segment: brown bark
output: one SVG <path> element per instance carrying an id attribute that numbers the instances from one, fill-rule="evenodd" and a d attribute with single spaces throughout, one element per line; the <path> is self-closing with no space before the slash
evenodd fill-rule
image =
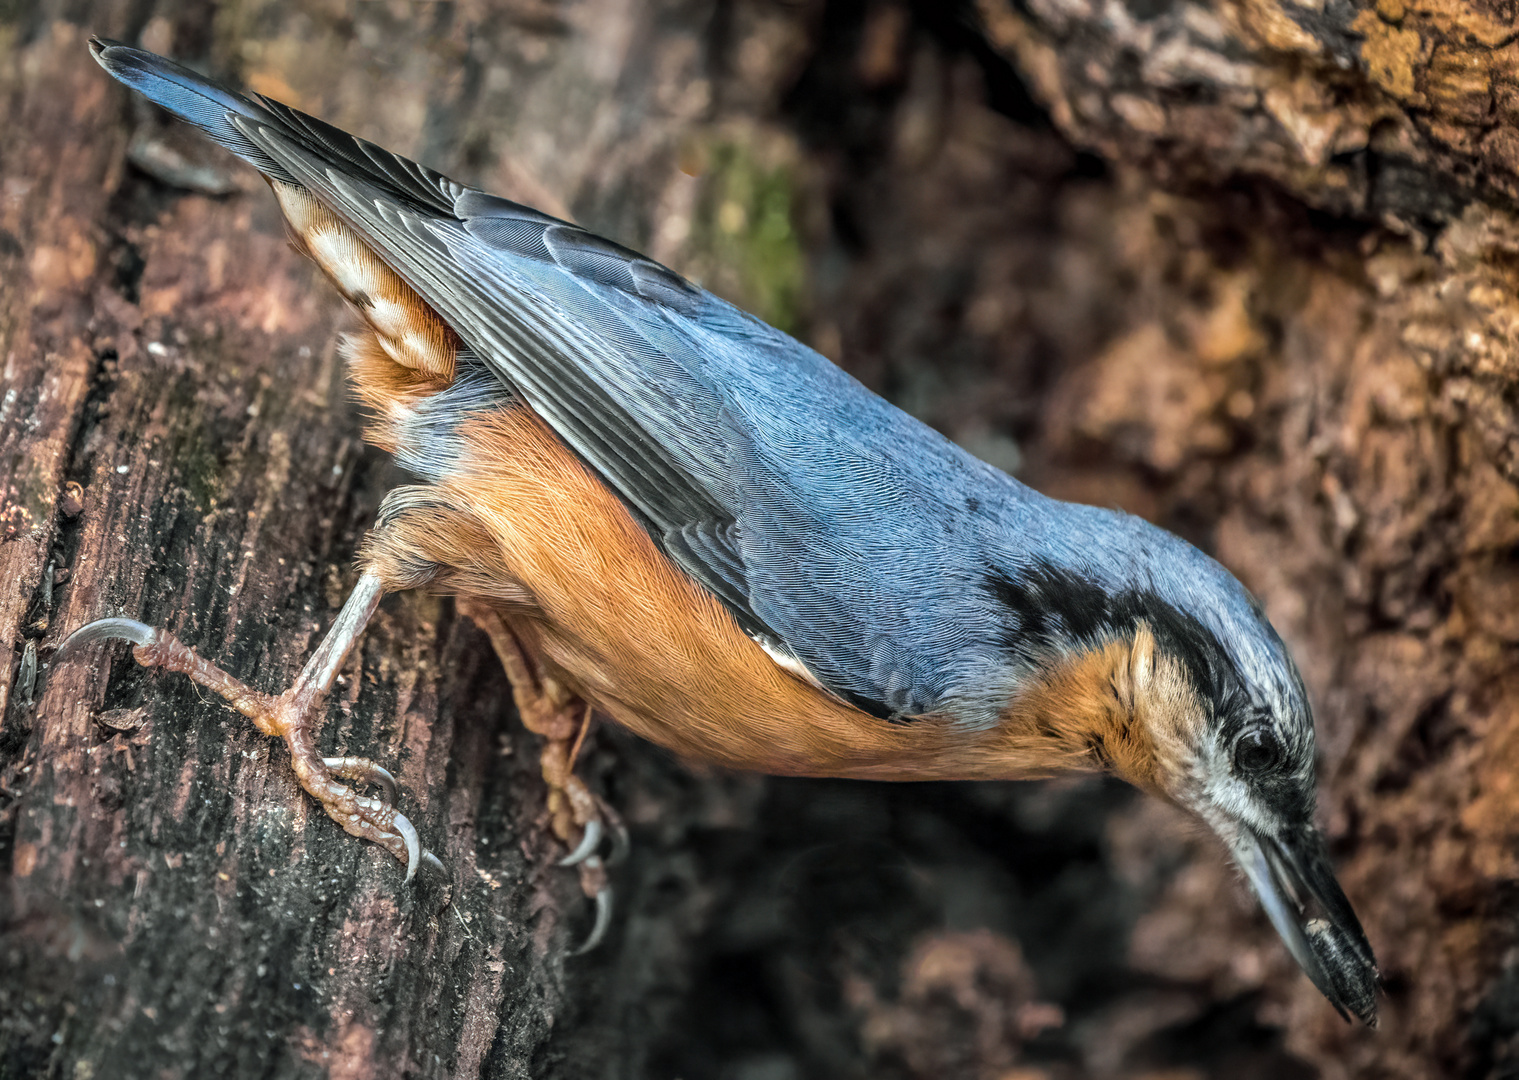
<path id="1" fill-rule="evenodd" d="M 1179 1069 L 1210 1076 L 1506 1076 L 1518 1027 L 1513 957 L 1519 513 L 1513 382 L 1519 320 L 1511 14 L 1496 4 L 979 2 L 979 26 L 938 4 L 742 2 L 304 6 L 159 2 L 0 12 L 0 515 L 0 630 L 14 649 L 0 699 L 0 1076 L 988 1076 L 1110 1076 Z M 85 33 L 126 37 L 201 63 L 460 177 L 567 215 L 641 248 L 795 330 L 895 401 L 1048 492 L 1142 512 L 1213 551 L 1256 591 L 1299 657 L 1319 715 L 1323 819 L 1388 981 L 1380 1033 L 1344 1027 L 1300 975 L 1213 844 L 1172 811 L 1113 784 L 881 786 L 696 775 L 616 732 L 596 735 L 588 773 L 634 825 L 635 858 L 617 873 L 619 920 L 599 956 L 564 959 L 588 913 L 545 828 L 535 754 L 484 639 L 447 604 L 409 595 L 388 600 L 337 691 L 321 745 L 393 766 L 415 822 L 452 868 L 453 887 L 403 888 L 391 858 L 340 833 L 291 782 L 282 749 L 178 679 L 138 673 L 122 648 L 50 666 L 61 633 L 95 616 L 122 613 L 162 624 L 264 690 L 285 686 L 341 602 L 357 540 L 397 471 L 363 443 L 335 355 L 340 303 L 286 246 L 271 198 L 250 173 L 134 104 L 87 59 Z"/>
<path id="2" fill-rule="evenodd" d="M 46 670 L 33 703 L 8 679 L 5 737 L 9 880 L 6 898 L 6 1075 L 318 1075 L 342 1054 L 331 1075 L 369 1076 L 380 1061 L 423 1075 L 472 1074 L 492 1051 L 504 1062 L 532 1058 L 561 1001 L 560 912 L 572 897 L 546 868 L 550 848 L 534 818 L 531 755 L 501 757 L 522 740 L 505 722 L 507 694 L 469 627 L 438 604 L 410 597 L 387 607 L 348 669 L 322 743 L 373 755 L 394 767 L 429 838 L 449 858 L 456 887 L 402 888 L 395 863 L 376 849 L 348 841 L 293 785 L 283 750 L 182 680 L 141 675 L 123 650 L 97 650 Z M 244 194 L 218 200 L 182 197 L 125 173 L 126 103 L 89 68 L 80 29 L 56 22 L 11 55 L 6 148 L 8 264 L 5 293 L 8 503 L 15 532 L 2 547 L 6 639 L 53 647 L 63 631 L 98 615 L 124 613 L 166 625 L 257 685 L 278 690 L 298 668 L 351 580 L 351 557 L 388 467 L 362 446 L 333 353 L 338 311 L 286 245 L 264 194 L 238 179 Z M 498 1041 L 497 1009 L 506 1003 L 521 1020 L 513 1037 Z M 522 825 L 482 836 L 475 824 L 491 815 Z M 62 506 L 72 483 L 82 491 L 80 508 Z"/>

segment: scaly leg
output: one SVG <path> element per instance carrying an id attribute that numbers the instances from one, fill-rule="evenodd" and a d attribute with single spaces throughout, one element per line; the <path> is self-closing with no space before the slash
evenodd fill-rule
<path id="1" fill-rule="evenodd" d="M 603 818 L 612 821 L 615 842 L 613 859 L 627 847 L 626 831 L 619 819 L 587 787 L 573 771 L 574 761 L 591 719 L 591 707 L 547 674 L 535 672 L 520 641 L 493 607 L 464 596 L 455 599 L 459 609 L 487 634 L 512 686 L 514 699 L 526 729 L 544 738 L 539 767 L 548 788 L 548 804 L 553 832 L 572 850 L 558 865 L 578 867 L 583 892 L 596 902 L 596 920 L 588 939 L 571 955 L 579 955 L 594 949 L 604 937 L 611 920 L 612 894 L 604 862 L 598 852 L 605 832 Z"/>
<path id="2" fill-rule="evenodd" d="M 89 643 L 120 638 L 134 643 L 133 655 L 139 664 L 182 673 L 221 696 L 267 735 L 283 738 L 290 750 L 292 766 L 303 788 L 321 803 L 328 814 L 350 834 L 378 843 L 406 864 L 408 883 L 422 861 L 442 872 L 442 863 L 429 851 L 422 850 L 413 824 L 393 807 L 396 783 L 390 772 L 365 758 L 322 758 L 315 747 L 314 734 L 320 719 L 319 707 L 352 647 L 372 617 L 383 592 L 381 579 L 373 573 L 363 574 L 334 623 L 290 689 L 278 696 L 256 692 L 178 641 L 172 634 L 130 619 L 111 618 L 94 621 L 73 632 L 59 649 L 58 657 Z M 385 792 L 383 799 L 360 795 L 338 778 L 375 784 Z"/>

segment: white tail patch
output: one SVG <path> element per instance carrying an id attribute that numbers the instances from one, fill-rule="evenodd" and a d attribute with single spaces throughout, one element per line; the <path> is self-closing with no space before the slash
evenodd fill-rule
<path id="1" fill-rule="evenodd" d="M 455 350 L 452 344 L 410 328 L 398 338 L 376 330 L 379 342 L 387 355 L 397 363 L 430 375 L 439 375 L 451 379 Z M 439 363 L 447 363 L 447 370 L 440 370 Z"/>
<path id="2" fill-rule="evenodd" d="M 294 243 L 316 263 L 373 328 L 382 350 L 395 362 L 427 376 L 451 380 L 459 345 L 457 336 L 427 304 L 352 229 L 303 188 L 271 180 L 271 185 L 292 231 Z"/>
<path id="3" fill-rule="evenodd" d="M 336 216 L 314 199 L 305 189 L 273 180 L 269 182 L 284 215 L 295 235 L 300 239 L 319 228 L 338 223 Z"/>

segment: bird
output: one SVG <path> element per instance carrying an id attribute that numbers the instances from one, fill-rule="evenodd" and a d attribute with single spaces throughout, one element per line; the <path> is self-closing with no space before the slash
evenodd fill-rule
<path id="1" fill-rule="evenodd" d="M 359 581 L 305 667 L 280 696 L 256 692 L 164 631 L 124 617 L 99 618 L 73 633 L 62 649 L 125 638 L 139 664 L 188 675 L 287 744 L 298 781 L 346 831 L 381 844 L 414 872 L 442 866 L 395 807 L 395 780 L 368 758 L 322 757 L 314 744 L 322 698 L 384 594 L 416 588 L 450 596 L 485 631 L 504 666 L 526 726 L 544 737 L 541 762 L 555 828 L 598 911 L 589 946 L 604 933 L 612 898 L 602 848 L 623 834 L 614 811 L 573 772 L 577 749 L 594 712 L 691 761 L 772 774 L 893 781 L 1018 779 L 1103 770 L 1194 814 L 1223 842 L 1295 961 L 1343 1018 L 1375 1026 L 1380 979 L 1371 945 L 1336 877 L 1316 816 L 1315 735 L 1309 696 L 1288 649 L 1253 596 L 1221 564 L 1179 537 L 1128 513 L 1051 499 L 984 462 L 881 398 L 815 351 L 637 252 L 533 208 L 466 185 L 262 95 L 240 92 L 152 52 L 92 37 L 91 55 L 115 79 L 194 126 L 264 175 L 286 220 L 292 245 L 315 262 L 363 321 L 341 347 L 355 392 L 371 416 L 366 434 L 416 479 L 387 495 L 359 552 Z"/>

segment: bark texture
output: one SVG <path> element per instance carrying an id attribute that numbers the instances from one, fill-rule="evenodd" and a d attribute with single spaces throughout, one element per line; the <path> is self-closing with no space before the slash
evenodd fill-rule
<path id="1" fill-rule="evenodd" d="M 960 6 L 887 0 L 596 0 L 411 3 L 0 0 L 0 635 L 13 649 L 0 691 L 0 1077 L 810 1077 L 1506 1077 L 1519 1067 L 1519 961 L 1513 933 L 1519 872 L 1519 421 L 1519 17 L 1509 4 L 1341 0 L 985 0 Z M 538 205 L 641 248 L 795 333 L 970 449 L 1054 495 L 1122 506 L 1186 535 L 1240 574 L 1296 651 L 1319 715 L 1323 820 L 1388 982 L 1380 1033 L 1343 1026 L 1295 968 L 1214 844 L 1175 812 L 1111 782 L 884 786 L 696 774 L 614 730 L 593 735 L 585 772 L 633 825 L 635 856 L 614 875 L 621 909 L 610 942 L 592 958 L 565 959 L 589 919 L 572 874 L 554 868 L 535 753 L 484 638 L 447 604 L 409 595 L 388 600 L 336 690 L 321 746 L 392 766 L 408 813 L 451 868 L 451 883 L 404 889 L 391 858 L 342 834 L 293 784 L 282 749 L 180 679 L 140 673 L 122 647 L 51 664 L 61 635 L 91 618 L 120 613 L 162 625 L 263 690 L 285 687 L 342 602 L 357 541 L 398 471 L 363 442 L 336 356 L 342 304 L 286 245 L 274 202 L 254 175 L 126 96 L 87 57 L 89 32 L 140 42 L 289 102 L 470 182 Z"/>

